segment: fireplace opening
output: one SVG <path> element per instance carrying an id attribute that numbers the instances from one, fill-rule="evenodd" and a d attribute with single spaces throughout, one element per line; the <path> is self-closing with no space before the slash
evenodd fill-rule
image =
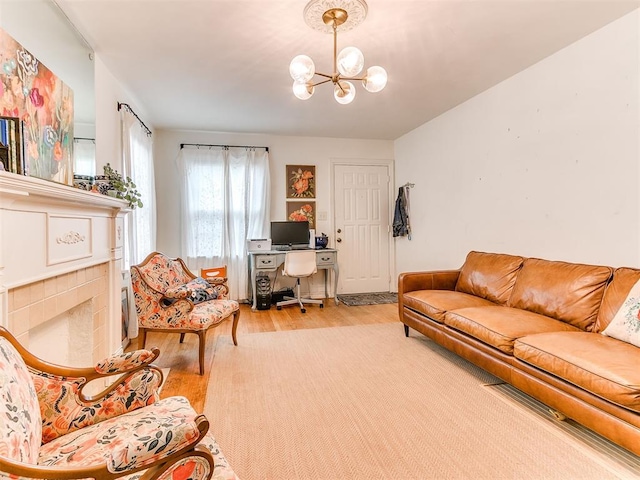
<path id="1" fill-rule="evenodd" d="M 94 348 L 93 341 L 94 334 L 93 321 L 93 310 L 92 301 L 88 300 L 62 313 L 30 330 L 29 338 L 30 350 L 33 354 L 46 361 L 64 366 L 79 367 L 93 366 L 93 352 Z"/>

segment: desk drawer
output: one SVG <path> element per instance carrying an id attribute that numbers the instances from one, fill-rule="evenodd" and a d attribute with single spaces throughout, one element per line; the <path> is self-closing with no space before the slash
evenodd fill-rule
<path id="1" fill-rule="evenodd" d="M 257 255 L 255 259 L 256 265 L 257 270 L 276 270 L 277 266 L 277 256 L 273 255 Z"/>
<path id="2" fill-rule="evenodd" d="M 336 252 L 316 252 L 316 260 L 317 266 L 332 265 L 336 263 Z"/>

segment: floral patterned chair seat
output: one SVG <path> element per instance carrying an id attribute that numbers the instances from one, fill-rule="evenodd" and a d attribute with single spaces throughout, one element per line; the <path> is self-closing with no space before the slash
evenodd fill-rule
<path id="1" fill-rule="evenodd" d="M 147 330 L 181 333 L 180 342 L 184 341 L 184 333 L 196 333 L 199 337 L 199 355 L 200 375 L 204 374 L 204 358 L 206 333 L 209 328 L 215 327 L 233 315 L 232 336 L 234 345 L 237 345 L 236 331 L 240 313 L 238 301 L 228 299 L 227 279 L 218 277 L 204 279 L 193 274 L 181 259 L 172 259 L 159 252 L 152 252 L 141 264 L 131 267 L 131 276 L 139 328 L 139 348 L 145 348 Z"/>
<path id="2" fill-rule="evenodd" d="M 158 389 L 162 381 L 162 372 L 150 363 L 159 355 L 158 349 L 142 350 L 112 357 L 92 368 L 67 368 L 43 362 L 26 351 L 5 328 L 0 328 L 0 478 L 84 478 L 107 479 L 122 478 L 133 479 L 202 479 L 237 480 L 213 437 L 207 433 L 209 424 L 204 415 L 197 415 L 185 397 L 170 397 L 159 401 Z M 115 383 L 91 398 L 82 391 L 89 381 L 102 379 L 116 375 Z"/>

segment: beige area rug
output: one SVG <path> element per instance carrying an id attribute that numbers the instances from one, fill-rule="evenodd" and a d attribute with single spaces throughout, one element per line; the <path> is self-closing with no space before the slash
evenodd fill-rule
<path id="1" fill-rule="evenodd" d="M 205 412 L 223 452 L 241 479 L 556 479 L 560 480 L 632 478 L 629 473 L 561 431 L 553 431 L 542 420 L 502 399 L 485 385 L 500 381 L 412 331 L 411 338 L 404 338 L 401 323 L 393 323 L 242 335 L 236 348 L 224 337 L 218 337 L 207 394 Z"/>

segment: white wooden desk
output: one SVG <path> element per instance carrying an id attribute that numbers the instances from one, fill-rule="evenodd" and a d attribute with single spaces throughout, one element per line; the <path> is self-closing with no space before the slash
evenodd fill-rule
<path id="1" fill-rule="evenodd" d="M 250 252 L 249 256 L 250 270 L 249 297 L 252 301 L 252 310 L 256 310 L 257 304 L 256 294 L 254 294 L 256 278 L 260 272 L 276 272 L 279 267 L 284 263 L 287 251 L 278 251 L 273 250 L 261 252 Z M 331 269 L 334 273 L 334 280 L 333 293 L 335 304 L 338 305 L 337 292 L 338 278 L 339 272 L 337 260 L 337 250 L 327 248 L 315 250 L 316 254 L 316 262 L 318 270 L 324 270 L 324 276 L 325 298 L 328 298 L 328 279 L 327 270 Z"/>

